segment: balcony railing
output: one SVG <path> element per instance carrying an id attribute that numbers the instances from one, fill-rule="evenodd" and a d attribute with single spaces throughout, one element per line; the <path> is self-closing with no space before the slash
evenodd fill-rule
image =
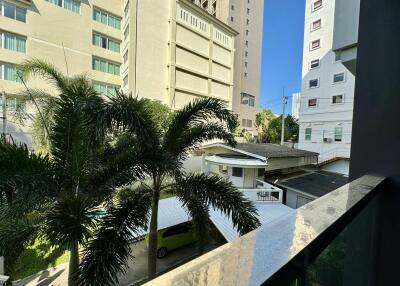
<path id="1" fill-rule="evenodd" d="M 330 244 L 348 226 L 370 205 L 375 196 L 383 186 L 384 178 L 375 176 L 364 176 L 298 209 L 291 214 L 264 225 L 260 228 L 218 248 L 182 266 L 151 281 L 146 285 L 278 285 L 282 286 L 295 285 L 306 285 L 298 279 L 310 265 Z M 363 243 L 357 239 L 356 245 Z"/>

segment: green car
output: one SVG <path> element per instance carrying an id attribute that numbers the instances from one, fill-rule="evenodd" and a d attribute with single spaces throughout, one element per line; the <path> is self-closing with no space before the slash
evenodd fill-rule
<path id="1" fill-rule="evenodd" d="M 168 228 L 162 229 L 158 231 L 158 244 L 157 257 L 161 258 L 165 257 L 168 253 L 170 251 L 190 244 L 196 242 L 195 232 L 193 226 L 191 222 L 188 222 L 180 224 Z M 147 234 L 145 240 L 148 247 L 148 236 Z"/>

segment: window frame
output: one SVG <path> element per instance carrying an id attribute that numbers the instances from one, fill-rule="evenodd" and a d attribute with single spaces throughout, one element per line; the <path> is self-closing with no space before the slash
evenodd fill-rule
<path id="1" fill-rule="evenodd" d="M 345 82 L 346 80 L 346 73 L 344 72 L 341 72 L 333 74 L 333 80 L 332 84 L 340 84 Z M 339 75 L 343 75 L 343 80 L 339 81 L 335 81 L 335 77 Z"/>
<path id="2" fill-rule="evenodd" d="M 239 167 L 232 167 L 232 177 L 241 178 L 243 178 L 244 173 L 244 169 Z M 238 174 L 240 173 L 240 177 Z M 235 173 L 236 170 L 236 175 Z M 237 173 L 238 171 L 239 173 Z"/>
<path id="3" fill-rule="evenodd" d="M 336 94 L 332 96 L 331 104 L 334 105 L 341 105 L 345 103 L 345 99 L 344 94 Z M 334 102 L 334 98 L 337 97 L 341 96 L 339 97 L 341 97 L 341 102 Z"/>
<path id="4" fill-rule="evenodd" d="M 342 142 L 343 140 L 343 127 L 335 127 L 334 132 L 334 142 Z M 339 136 L 340 134 L 340 139 L 336 139 L 339 138 L 336 136 Z M 338 134 L 337 130 L 341 130 L 340 131 Z"/>
<path id="5" fill-rule="evenodd" d="M 322 28 L 322 19 L 320 18 L 316 20 L 311 23 L 310 31 L 313 32 Z M 319 27 L 315 28 L 314 25 L 316 23 L 318 23 L 319 21 Z"/>
<path id="6" fill-rule="evenodd" d="M 312 12 L 314 12 L 320 10 L 323 6 L 323 0 L 316 0 L 312 2 L 311 6 Z M 319 2 L 321 3 L 320 6 L 319 5 L 316 9 L 315 4 L 317 3 Z"/>
<path id="7" fill-rule="evenodd" d="M 310 89 L 314 89 L 319 88 L 320 84 L 320 79 L 318 78 L 314 78 L 316 79 L 310 79 L 308 84 L 308 88 Z M 317 85 L 315 86 L 311 86 L 311 82 L 312 82 L 315 81 L 317 82 Z"/>
<path id="8" fill-rule="evenodd" d="M 304 138 L 306 138 L 303 140 L 307 141 L 311 141 L 312 139 L 312 129 L 311 127 L 307 127 L 306 129 L 305 127 L 305 136 Z M 307 132 L 308 131 L 310 132 Z"/>
<path id="9" fill-rule="evenodd" d="M 110 12 L 96 6 L 93 6 L 92 20 L 99 23 L 110 27 L 119 30 L 121 30 L 122 26 L 122 17 Z M 118 23 L 120 24 L 115 26 L 110 24 L 110 18 L 114 19 L 114 23 Z M 96 12 L 100 12 L 100 20 L 96 19 L 95 14 L 96 16 Z M 102 19 L 103 15 L 103 12 L 106 16 L 106 23 L 103 23 Z"/>
<path id="10" fill-rule="evenodd" d="M 310 42 L 310 51 L 313 51 L 318 49 L 321 48 L 321 39 L 317 39 L 315 40 Z M 313 44 L 316 42 L 318 42 L 318 46 L 317 47 L 313 47 Z"/>
<path id="11" fill-rule="evenodd" d="M 27 22 L 27 9 L 23 7 L 21 7 L 13 3 L 6 1 L 4 1 L 0 0 L 0 16 L 6 17 L 6 18 L 25 23 Z M 13 16 L 11 17 L 6 15 L 5 12 L 5 7 L 6 5 L 13 9 Z M 19 17 L 17 16 L 19 15 L 23 15 L 23 20 Z M 19 12 L 23 12 L 24 13 L 19 13 Z"/>
<path id="12" fill-rule="evenodd" d="M 320 59 L 314 59 L 316 60 L 312 60 L 310 61 L 309 70 L 313 70 L 319 68 L 321 66 L 321 62 Z M 316 62 L 317 60 L 318 64 L 318 65 L 314 67 L 313 66 L 313 62 Z"/>
<path id="13" fill-rule="evenodd" d="M 310 108 L 314 108 L 318 107 L 318 98 L 311 98 L 307 100 L 307 107 Z M 310 105 L 310 101 L 312 101 L 315 100 L 315 105 Z"/>

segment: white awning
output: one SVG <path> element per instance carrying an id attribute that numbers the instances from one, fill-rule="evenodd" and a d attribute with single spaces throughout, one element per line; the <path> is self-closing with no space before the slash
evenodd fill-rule
<path id="1" fill-rule="evenodd" d="M 191 218 L 176 197 L 171 198 L 160 200 L 158 214 L 158 229 L 162 229 L 192 220 Z M 258 211 L 259 219 L 262 225 L 273 221 L 278 218 L 291 213 L 295 210 L 288 207 L 278 202 L 276 203 L 254 203 Z M 232 221 L 218 210 L 211 209 L 210 210 L 210 219 L 228 242 L 236 239 L 240 236 L 237 230 L 233 226 Z M 149 233 L 143 230 L 142 235 Z"/>
<path id="2" fill-rule="evenodd" d="M 234 167 L 249 168 L 265 168 L 268 166 L 267 162 L 263 161 L 259 159 L 243 158 L 232 158 L 216 156 L 212 156 L 208 156 L 204 158 L 207 162 L 214 163 L 220 165 L 225 165 Z"/>

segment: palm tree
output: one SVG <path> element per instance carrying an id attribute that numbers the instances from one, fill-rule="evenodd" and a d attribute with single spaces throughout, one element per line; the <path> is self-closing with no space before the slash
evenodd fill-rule
<path id="1" fill-rule="evenodd" d="M 39 60 L 29 60 L 20 67 L 26 74 L 44 77 L 57 91 L 52 97 L 40 90 L 33 90 L 28 92 L 39 108 L 36 126 L 42 127 L 41 142 L 46 146 L 47 154 L 36 154 L 29 151 L 26 146 L 0 139 L 0 256 L 5 256 L 7 260 L 18 257 L 24 248 L 39 238 L 47 240 L 51 245 L 60 249 L 70 251 L 69 270 L 69 285 L 75 285 L 74 274 L 79 264 L 79 247 L 83 245 L 91 238 L 99 217 L 99 206 L 113 204 L 111 195 L 115 189 L 142 177 L 143 171 L 135 160 L 140 158 L 136 156 L 119 141 L 115 139 L 115 132 L 124 132 L 133 138 L 136 133 L 143 137 L 146 129 L 142 126 L 146 123 L 145 101 L 121 94 L 108 100 L 96 93 L 90 81 L 83 76 L 69 77 L 65 76 L 50 64 Z M 137 193 L 124 203 L 133 202 L 137 205 L 150 205 L 150 198 L 145 194 Z M 145 225 L 145 222 L 135 221 L 137 225 Z"/>
<path id="2" fill-rule="evenodd" d="M 78 280 L 80 285 L 114 285 L 118 283 L 118 273 L 126 271 L 127 260 L 130 256 L 130 249 L 129 242 L 137 240 L 138 229 L 137 222 L 144 223 L 150 215 L 149 238 L 148 271 L 148 279 L 156 277 L 158 214 L 158 207 L 161 192 L 167 191 L 175 193 L 182 206 L 186 208 L 193 220 L 199 243 L 199 253 L 203 252 L 209 217 L 209 207 L 215 208 L 230 216 L 234 225 L 242 235 L 259 226 L 255 206 L 238 190 L 229 182 L 215 175 L 185 173 L 182 166 L 183 161 L 188 157 L 189 153 L 207 141 L 215 139 L 222 140 L 233 146 L 236 142 L 230 130 L 237 125 L 236 117 L 225 105 L 222 101 L 210 98 L 193 101 L 180 110 L 173 113 L 166 130 L 162 130 L 159 123 L 153 119 L 148 122 L 147 126 L 148 134 L 143 141 L 140 136 L 136 137 L 127 136 L 127 145 L 137 156 L 141 157 L 147 176 L 137 184 L 131 194 L 147 194 L 151 198 L 149 206 L 144 204 L 138 205 L 134 200 L 111 206 L 93 240 L 86 247 L 80 267 Z"/>

